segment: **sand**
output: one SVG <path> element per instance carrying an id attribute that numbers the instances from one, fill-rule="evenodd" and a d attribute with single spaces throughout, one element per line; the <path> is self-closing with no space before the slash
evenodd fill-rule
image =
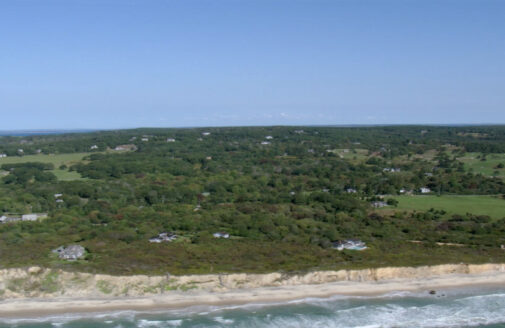
<path id="1" fill-rule="evenodd" d="M 146 311 L 187 307 L 197 305 L 214 305 L 281 302 L 312 297 L 328 297 L 337 295 L 356 296 L 366 296 L 379 295 L 397 291 L 426 292 L 443 288 L 464 287 L 483 285 L 505 286 L 505 264 L 468 265 L 464 264 L 429 266 L 410 268 L 385 268 L 358 270 L 320 271 L 294 276 L 285 276 L 279 273 L 259 275 L 238 274 L 222 275 L 206 275 L 171 277 L 157 277 L 139 276 L 121 277 L 81 274 L 89 284 L 106 279 L 115 279 L 122 286 L 131 282 L 158 283 L 168 279 L 172 282 L 203 283 L 196 288 L 184 291 L 180 290 L 169 290 L 147 293 L 142 296 L 135 292 L 127 296 L 99 293 L 85 284 L 70 291 L 62 290 L 49 294 L 38 293 L 38 297 L 28 297 L 11 293 L 11 298 L 0 300 L 0 317 L 23 318 L 57 314 L 72 313 L 103 312 L 122 310 L 131 310 Z M 26 272 L 27 277 L 44 277 L 44 270 L 29 268 L 27 269 L 16 269 L 18 274 Z M 5 281 L 6 271 L 1 269 L 0 275 Z M 64 273 L 70 276 L 76 273 Z"/>

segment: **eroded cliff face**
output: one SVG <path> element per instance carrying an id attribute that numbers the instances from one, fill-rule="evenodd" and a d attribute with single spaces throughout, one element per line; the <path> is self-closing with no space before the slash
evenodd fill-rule
<path id="1" fill-rule="evenodd" d="M 220 292 L 236 289 L 317 284 L 337 282 L 363 282 L 423 279 L 453 274 L 462 275 L 505 272 L 505 264 L 485 264 L 479 265 L 457 264 L 415 267 L 390 267 L 358 270 L 316 271 L 301 275 L 288 275 L 279 273 L 257 274 L 190 275 L 186 276 L 148 276 L 144 275 L 126 276 L 115 276 L 96 274 L 67 272 L 59 270 L 44 269 L 39 267 L 32 267 L 24 269 L 8 269 L 0 270 L 0 298 L 6 299 L 21 298 L 32 298 L 69 297 L 76 298 L 161 295 L 176 291 L 203 290 L 207 291 Z"/>

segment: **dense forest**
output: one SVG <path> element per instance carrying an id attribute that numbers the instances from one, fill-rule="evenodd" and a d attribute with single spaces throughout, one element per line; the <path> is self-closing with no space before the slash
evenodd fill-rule
<path id="1" fill-rule="evenodd" d="M 505 126 L 487 126 L 435 127 L 431 126 L 319 127 L 259 127 L 121 130 L 74 134 L 0 137 L 0 188 L 0 215 L 11 216 L 32 213 L 48 213 L 48 217 L 34 222 L 11 222 L 0 224 L 0 267 L 26 266 L 35 264 L 72 270 L 128 274 L 143 273 L 263 272 L 277 270 L 290 272 L 299 270 L 445 263 L 505 261 L 505 252 L 500 246 L 505 243 L 505 211 L 500 215 L 432 209 L 424 211 L 400 209 L 397 205 L 400 197 L 421 197 L 425 193 L 440 197 L 451 195 L 491 197 L 505 203 L 504 162 L 500 161 L 505 152 Z M 88 252 L 84 259 L 73 262 L 61 261 L 50 252 L 59 245 L 82 244 Z M 332 248 L 332 242 L 352 238 L 363 240 L 369 247 L 363 251 L 338 251 Z M 150 243 L 148 239 L 162 232 L 174 232 L 178 237 L 174 242 Z M 74 160 L 63 163 L 50 162 L 63 154 L 82 154 Z M 61 179 L 54 173 L 58 171 L 75 174 L 77 178 Z M 230 239 L 214 238 L 214 232 L 227 232 Z"/>

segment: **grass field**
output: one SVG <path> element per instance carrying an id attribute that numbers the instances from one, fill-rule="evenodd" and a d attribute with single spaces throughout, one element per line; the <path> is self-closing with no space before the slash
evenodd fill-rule
<path id="1" fill-rule="evenodd" d="M 340 158 L 358 162 L 361 162 L 367 160 L 369 156 L 368 155 L 368 150 L 366 149 L 336 149 L 329 151 L 340 157 Z"/>
<path id="2" fill-rule="evenodd" d="M 501 163 L 505 164 L 505 154 L 490 154 L 486 156 L 486 160 L 482 161 L 478 157 L 483 154 L 477 153 L 466 153 L 464 157 L 459 157 L 458 160 L 464 163 L 466 169 L 472 169 L 474 173 L 480 173 L 487 176 L 493 176 L 495 171 L 499 171 L 497 176 L 505 177 L 505 168 L 499 169 L 494 168 Z"/>
<path id="3" fill-rule="evenodd" d="M 12 157 L 0 158 L 0 165 L 5 164 L 13 164 L 31 162 L 35 162 L 50 163 L 54 164 L 55 169 L 51 172 L 60 180 L 77 180 L 82 179 L 79 173 L 75 172 L 70 172 L 65 169 L 58 169 L 63 164 L 69 166 L 78 162 L 82 160 L 86 156 L 90 153 L 73 153 L 71 154 L 50 154 L 28 155 L 20 157 L 16 156 Z"/>
<path id="4" fill-rule="evenodd" d="M 478 215 L 487 215 L 494 219 L 500 219 L 505 217 L 505 200 L 499 196 L 482 196 L 478 195 L 464 196 L 454 196 L 450 195 L 442 196 L 420 196 L 399 196 L 393 197 L 400 202 L 395 210 L 408 210 L 427 211 L 433 208 L 437 210 L 444 210 L 450 214 L 463 214 L 470 213 Z M 385 207 L 385 211 L 393 209 L 391 207 Z"/>

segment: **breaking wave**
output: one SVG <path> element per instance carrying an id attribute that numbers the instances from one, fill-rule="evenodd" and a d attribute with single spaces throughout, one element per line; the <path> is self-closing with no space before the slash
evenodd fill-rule
<path id="1" fill-rule="evenodd" d="M 479 290 L 439 291 L 436 295 L 404 293 L 389 294 L 378 297 L 337 297 L 326 299 L 313 298 L 274 304 L 253 304 L 216 307 L 194 307 L 183 310 L 143 313 L 128 311 L 88 315 L 71 315 L 33 319 L 0 319 L 0 327 L 39 328 L 43 327 L 82 328 L 109 328 L 190 327 L 242 327 L 246 328 L 263 327 L 293 327 L 338 328 L 342 327 L 369 328 L 410 327 L 421 328 L 454 327 L 505 327 L 505 290 Z"/>

